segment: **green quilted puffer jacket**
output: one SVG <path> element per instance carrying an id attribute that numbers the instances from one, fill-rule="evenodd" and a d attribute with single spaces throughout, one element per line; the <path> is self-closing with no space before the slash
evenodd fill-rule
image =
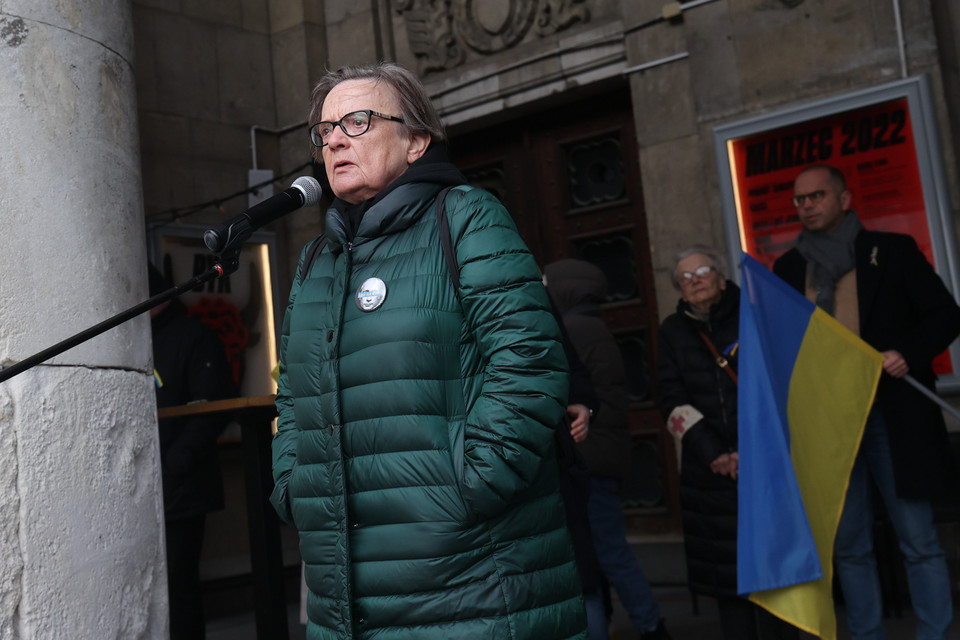
<path id="1" fill-rule="evenodd" d="M 341 214 L 333 208 L 326 214 L 328 243 L 291 294 L 283 326 L 278 394 L 279 428 L 273 444 L 275 489 L 271 499 L 281 517 L 298 529 L 308 591 L 309 640 L 360 638 L 382 640 L 549 640 L 587 637 L 580 588 L 559 493 L 552 434 L 565 409 L 568 369 L 537 267 L 502 205 L 486 191 L 460 186 L 447 196 L 447 212 L 461 280 L 459 301 L 443 256 L 434 209 L 440 185 L 411 183 L 399 186 L 365 212 L 354 239 L 348 243 Z M 371 277 L 386 285 L 382 305 L 361 311 L 359 300 L 378 300 Z"/>

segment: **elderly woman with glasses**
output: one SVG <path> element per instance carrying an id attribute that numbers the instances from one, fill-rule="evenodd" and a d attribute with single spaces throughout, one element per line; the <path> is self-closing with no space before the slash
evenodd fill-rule
<path id="1" fill-rule="evenodd" d="M 305 247 L 283 323 L 277 400 L 279 423 L 273 446 L 275 489 L 271 499 L 281 517 L 298 529 L 307 586 L 308 637 L 316 639 L 585 639 L 585 613 L 558 485 L 553 429 L 565 412 L 568 377 L 561 337 L 536 265 L 504 207 L 488 192 L 472 188 L 446 157 L 442 124 L 415 75 L 395 64 L 383 63 L 326 73 L 313 92 L 309 133 L 335 199 L 326 214 L 325 244 Z M 303 260 L 319 245 L 315 259 Z M 440 197 L 446 212 L 437 216 Z"/>
<path id="2" fill-rule="evenodd" d="M 737 363 L 740 289 L 726 277 L 722 257 L 714 248 L 695 244 L 676 255 L 672 280 L 681 295 L 676 312 L 665 319 L 660 327 L 657 358 L 662 411 L 668 429 L 675 439 L 680 466 L 682 515 L 689 587 L 694 593 L 717 598 L 723 638 L 729 640 L 796 638 L 798 630 L 737 595 L 736 553 L 738 456 L 737 421 Z"/>

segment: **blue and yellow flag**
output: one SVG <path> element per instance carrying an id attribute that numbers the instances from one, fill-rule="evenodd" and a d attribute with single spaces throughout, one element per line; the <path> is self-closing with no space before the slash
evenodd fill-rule
<path id="1" fill-rule="evenodd" d="M 777 616 L 810 633 L 829 640 L 836 639 L 836 624 L 832 594 L 833 545 L 851 472 L 882 369 L 883 356 L 748 255 L 742 257 L 739 376 L 738 591 Z"/>

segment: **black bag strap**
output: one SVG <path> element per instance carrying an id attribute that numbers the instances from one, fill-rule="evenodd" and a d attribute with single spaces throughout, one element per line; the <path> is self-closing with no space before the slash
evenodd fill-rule
<path id="1" fill-rule="evenodd" d="M 440 240 L 448 270 L 458 301 L 460 301 L 460 283 L 459 268 L 457 263 L 450 230 L 449 223 L 446 213 L 446 198 L 449 192 L 453 187 L 449 186 L 441 190 L 437 197 L 436 204 L 436 214 Z"/>
<path id="2" fill-rule="evenodd" d="M 327 241 L 325 233 L 322 233 L 313 240 L 311 245 L 297 275 L 297 282 L 301 284 L 303 280 L 309 273 L 311 268 L 317 257 L 326 245 Z"/>
<path id="3" fill-rule="evenodd" d="M 727 372 L 735 384 L 738 384 L 738 376 L 733 370 L 726 358 L 720 354 L 713 343 L 703 330 L 698 330 L 699 335 L 708 347 L 716 362 L 719 367 Z"/>

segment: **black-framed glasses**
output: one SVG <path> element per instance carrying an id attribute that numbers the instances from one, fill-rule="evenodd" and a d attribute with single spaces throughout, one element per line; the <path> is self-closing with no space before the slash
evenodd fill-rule
<path id="1" fill-rule="evenodd" d="M 708 276 L 711 272 L 715 271 L 714 267 L 710 265 L 702 265 L 694 270 L 682 272 L 678 274 L 680 284 L 688 283 L 688 284 L 693 282 L 694 277 L 702 279 Z"/>
<path id="2" fill-rule="evenodd" d="M 811 205 L 815 205 L 822 201 L 826 195 L 826 190 L 817 190 L 806 194 L 797 194 L 791 199 L 795 207 L 799 207 L 803 206 L 805 202 L 809 202 Z"/>
<path id="3" fill-rule="evenodd" d="M 352 112 L 345 115 L 339 120 L 334 122 L 328 121 L 319 122 L 310 128 L 310 138 L 312 143 L 318 147 L 326 146 L 329 138 L 338 125 L 348 137 L 356 137 L 368 132 L 373 116 L 404 124 L 404 120 L 398 117 L 383 114 L 372 110 L 367 109 Z"/>

